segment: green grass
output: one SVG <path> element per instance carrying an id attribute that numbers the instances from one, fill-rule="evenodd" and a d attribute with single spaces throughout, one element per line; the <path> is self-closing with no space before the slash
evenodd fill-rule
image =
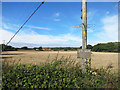
<path id="1" fill-rule="evenodd" d="M 109 68 L 107 69 L 99 68 L 101 69 L 88 69 L 88 72 L 82 74 L 81 72 L 81 68 L 79 62 L 76 65 L 74 60 L 70 60 L 70 58 L 62 58 L 58 60 L 56 59 L 49 63 L 41 64 L 39 66 L 37 65 L 32 65 L 14 64 L 9 64 L 9 63 L 4 61 L 2 69 L 3 69 L 2 74 L 2 85 L 3 89 L 10 88 L 118 88 L 118 80 L 117 76 L 109 72 Z"/>

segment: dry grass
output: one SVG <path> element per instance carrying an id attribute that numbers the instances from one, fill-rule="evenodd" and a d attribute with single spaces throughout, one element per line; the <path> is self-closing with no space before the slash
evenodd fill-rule
<path id="1" fill-rule="evenodd" d="M 2 54 L 2 60 L 13 61 L 20 61 L 20 63 L 25 64 L 37 64 L 44 63 L 49 61 L 49 62 L 54 59 L 56 58 L 60 59 L 58 58 L 64 57 L 68 57 L 77 61 L 79 61 L 82 59 L 78 59 L 77 56 L 77 51 L 58 51 L 60 52 L 56 51 L 11 51 L 7 52 L 2 52 L 3 56 Z M 118 69 L 118 53 L 106 53 L 96 52 L 92 52 L 92 56 L 91 59 L 92 57 L 91 66 L 94 68 L 98 68 L 103 67 L 107 68 L 110 67 L 114 70 L 117 71 Z"/>

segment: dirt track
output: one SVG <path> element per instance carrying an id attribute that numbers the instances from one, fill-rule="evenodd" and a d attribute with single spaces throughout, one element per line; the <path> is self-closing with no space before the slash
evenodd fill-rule
<path id="1" fill-rule="evenodd" d="M 56 51 L 10 51 L 8 52 L 4 52 L 1 54 L 3 54 L 2 56 L 2 60 L 13 60 L 17 61 L 21 60 L 20 63 L 29 64 L 39 64 L 40 62 L 44 62 L 43 63 L 49 60 L 52 60 L 56 58 L 58 54 L 58 58 L 61 58 L 62 56 L 66 57 L 70 57 L 72 59 L 79 60 L 81 59 L 77 59 L 77 51 L 58 51 L 60 52 Z M 92 57 L 91 55 L 92 61 L 91 63 L 92 67 L 98 68 L 104 66 L 102 67 L 106 67 L 111 64 L 112 64 L 114 70 L 117 70 L 118 68 L 118 53 L 106 53 L 96 52 L 92 52 Z"/>

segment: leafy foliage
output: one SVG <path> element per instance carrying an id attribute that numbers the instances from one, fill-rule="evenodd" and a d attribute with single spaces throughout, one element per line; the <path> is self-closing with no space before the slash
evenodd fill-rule
<path id="1" fill-rule="evenodd" d="M 75 51 L 79 48 L 73 47 L 53 47 L 55 48 L 50 48 L 54 51 L 61 51 L 59 50 L 66 51 Z"/>
<path id="2" fill-rule="evenodd" d="M 104 43 L 106 44 L 101 43 L 93 46 L 92 51 L 101 52 L 119 52 L 120 50 L 119 51 L 120 47 L 120 45 L 119 47 L 120 42 L 113 42 L 115 43 L 109 42 L 111 43 Z"/>
<path id="3" fill-rule="evenodd" d="M 17 51 L 18 49 L 11 46 L 5 45 L 6 44 L 1 44 L 0 46 L 3 52 L 4 51 Z"/>
<path id="4" fill-rule="evenodd" d="M 2 79 L 2 83 L 3 89 L 10 88 L 47 88 L 118 88 L 118 81 L 117 77 L 110 73 L 106 70 L 102 68 L 100 69 L 88 69 L 88 73 L 83 73 L 82 75 L 81 70 L 79 63 L 79 62 L 75 64 L 75 62 L 74 60 L 70 60 L 70 58 L 62 58 L 58 60 L 55 59 L 51 62 L 50 63 L 42 64 L 38 66 L 39 65 L 28 65 L 30 66 L 18 64 L 13 64 L 11 65 L 6 62 L 3 62 L 3 68 Z"/>
<path id="5" fill-rule="evenodd" d="M 21 48 L 21 49 L 26 50 L 28 50 L 28 47 L 26 46 L 22 47 Z"/>
<path id="6" fill-rule="evenodd" d="M 92 49 L 94 47 L 91 45 L 87 45 L 87 49 Z"/>
<path id="7" fill-rule="evenodd" d="M 37 48 L 41 51 L 42 51 L 42 47 Z"/>
<path id="8" fill-rule="evenodd" d="M 92 46 L 93 45 L 87 45 L 87 49 L 91 49 L 92 51 L 99 52 L 119 52 L 120 50 L 120 42 L 110 42 L 108 43 L 100 43 L 96 45 Z M 25 46 L 21 48 L 16 48 L 11 46 L 7 46 L 3 44 L 1 44 L 2 48 L 3 51 L 10 51 L 23 50 L 37 50 L 42 51 L 42 47 L 39 47 L 29 48 Z M 76 51 L 78 49 L 82 49 L 82 46 L 78 47 L 57 47 L 51 48 L 51 50 L 56 51 Z M 3 50 L 4 47 L 6 47 L 5 50 Z"/>

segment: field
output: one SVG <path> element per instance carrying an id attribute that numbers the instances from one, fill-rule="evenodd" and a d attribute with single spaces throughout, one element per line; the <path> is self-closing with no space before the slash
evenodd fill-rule
<path id="1" fill-rule="evenodd" d="M 3 52 L 2 55 L 2 60 L 13 61 L 15 61 L 24 64 L 40 64 L 40 62 L 43 63 L 50 61 L 56 58 L 58 58 L 58 59 L 62 57 L 65 57 L 63 58 L 67 57 L 71 59 L 73 59 L 77 61 L 79 61 L 82 59 L 78 59 L 77 56 L 77 51 L 58 51 L 60 52 L 56 51 L 6 51 L 8 52 Z M 117 71 L 118 69 L 118 53 L 110 53 L 96 52 L 92 52 L 91 59 L 92 57 L 91 63 L 91 67 L 94 68 L 99 68 L 103 67 L 106 68 L 108 66 L 112 67 L 112 70 Z"/>

